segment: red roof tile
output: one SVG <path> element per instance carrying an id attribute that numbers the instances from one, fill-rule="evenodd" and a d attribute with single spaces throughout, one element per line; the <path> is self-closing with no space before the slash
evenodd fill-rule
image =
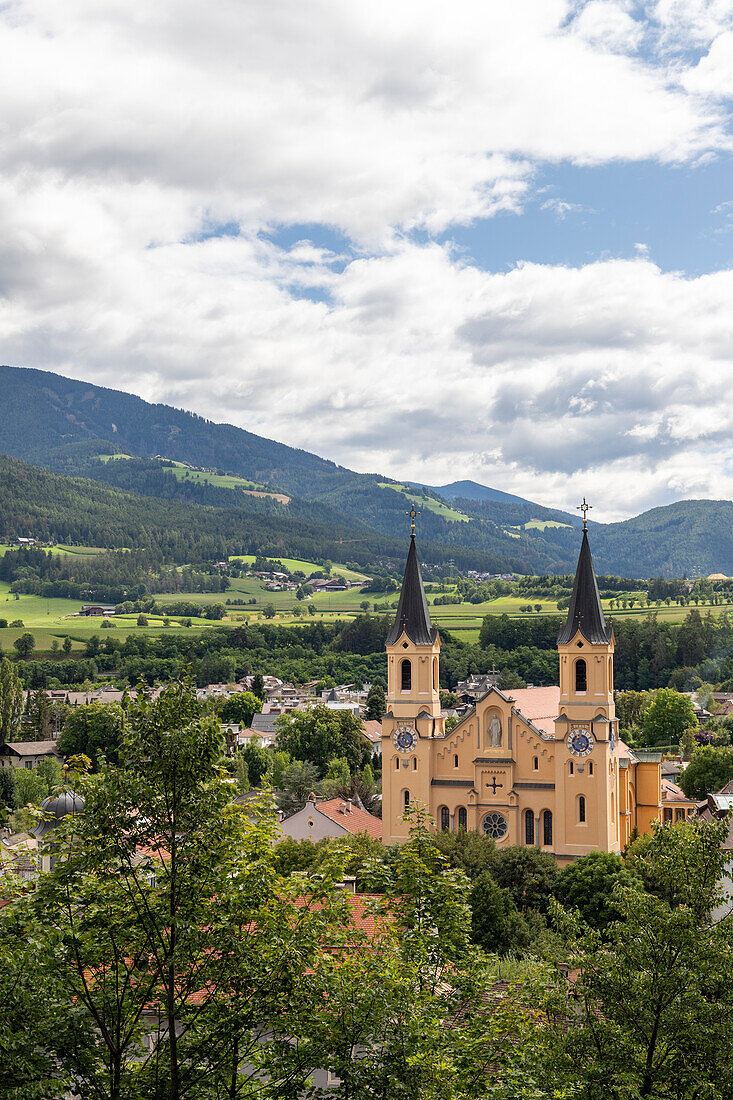
<path id="1" fill-rule="evenodd" d="M 382 840 L 382 821 L 367 811 L 360 808 L 342 798 L 336 798 L 325 801 L 316 802 L 316 808 L 333 821 L 339 824 L 349 832 L 354 834 L 365 833 L 377 839 Z"/>

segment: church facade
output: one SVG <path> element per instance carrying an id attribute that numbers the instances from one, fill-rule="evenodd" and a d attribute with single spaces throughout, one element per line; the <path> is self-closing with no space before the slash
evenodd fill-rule
<path id="1" fill-rule="evenodd" d="M 594 850 L 621 852 L 635 828 L 643 834 L 662 816 L 661 757 L 657 754 L 636 755 L 619 739 L 613 692 L 614 633 L 604 620 L 587 534 L 584 530 L 567 620 L 558 637 L 559 686 L 502 691 L 492 686 L 447 734 L 439 697 L 440 636 L 431 621 L 421 576 L 413 531 L 395 622 L 386 640 L 388 667 L 387 712 L 383 720 L 383 841 L 389 845 L 406 840 L 409 829 L 404 810 L 415 801 L 429 810 L 439 830 L 479 830 L 500 845 L 534 845 L 552 854 L 562 864 Z"/>

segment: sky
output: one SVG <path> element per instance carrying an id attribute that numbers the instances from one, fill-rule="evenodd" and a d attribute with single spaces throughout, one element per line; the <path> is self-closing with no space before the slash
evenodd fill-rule
<path id="1" fill-rule="evenodd" d="M 436 485 L 467 478 L 567 510 L 587 495 L 596 521 L 613 521 L 680 498 L 733 498 L 733 0 L 399 0 L 208 0 L 3 0 L 0 11 L 0 360 L 50 370 L 176 405 L 322 455 L 353 469 Z"/>

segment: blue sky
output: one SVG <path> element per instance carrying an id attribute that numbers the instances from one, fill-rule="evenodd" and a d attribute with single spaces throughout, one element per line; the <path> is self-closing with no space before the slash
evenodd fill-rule
<path id="1" fill-rule="evenodd" d="M 318 453 L 353 468 L 433 484 L 467 478 L 566 509 L 584 495 L 595 498 L 595 520 L 614 519 L 682 497 L 733 497 L 733 412 L 724 396 L 733 382 L 733 136 L 733 4 L 726 0 L 476 0 L 345 3 L 340 0 L 215 0 L 204 8 L 193 0 L 101 6 L 93 0 L 17 0 L 0 11 L 1 87 L 5 126 L 0 143 L 0 321 L 6 361 L 86 378 L 181 406 Z"/>

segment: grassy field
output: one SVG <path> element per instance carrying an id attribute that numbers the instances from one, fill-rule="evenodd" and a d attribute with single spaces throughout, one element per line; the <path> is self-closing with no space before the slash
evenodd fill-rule
<path id="1" fill-rule="evenodd" d="M 468 516 L 447 504 L 430 497 L 423 497 L 409 485 L 401 483 L 378 482 L 380 488 L 392 489 L 403 494 L 408 503 L 413 503 L 421 509 L 426 509 L 431 511 L 447 520 L 457 522 L 468 522 Z"/>
<path id="2" fill-rule="evenodd" d="M 230 588 L 224 593 L 159 593 L 154 598 L 163 607 L 182 601 L 204 607 L 216 603 L 226 605 L 226 617 L 222 620 L 209 620 L 201 616 L 192 617 L 190 628 L 183 626 L 183 617 L 170 618 L 170 626 L 164 627 L 162 616 L 148 616 L 148 626 L 138 627 L 136 614 L 113 617 L 115 636 L 138 635 L 156 636 L 167 630 L 191 630 L 195 632 L 247 621 L 266 622 L 265 608 L 273 608 L 276 622 L 290 624 L 318 618 L 328 621 L 347 620 L 363 613 L 362 603 L 367 602 L 372 613 L 376 604 L 391 615 L 399 594 L 365 594 L 359 588 L 343 592 L 317 593 L 307 600 L 298 601 L 294 592 L 268 592 L 256 577 L 231 578 Z M 72 639 L 72 651 L 81 651 L 90 636 L 100 630 L 105 637 L 109 628 L 102 628 L 101 618 L 76 618 L 82 601 L 12 594 L 7 583 L 0 581 L 0 617 L 8 621 L 21 620 L 24 626 L 0 628 L 0 647 L 6 651 L 12 650 L 13 643 L 25 630 L 34 634 L 37 652 L 49 652 L 54 641 L 60 645 L 67 635 Z M 435 599 L 444 593 L 431 593 L 428 598 L 434 623 L 464 642 L 477 642 L 484 615 L 507 615 L 513 618 L 564 615 L 554 601 L 507 595 L 481 604 L 464 603 L 435 606 Z M 652 611 L 663 621 L 679 622 L 689 614 L 690 608 L 677 606 L 610 608 L 610 600 L 603 600 L 604 609 L 611 617 L 640 618 Z M 311 573 L 319 569 L 316 563 L 299 559 L 280 559 L 286 569 Z M 60 552 L 83 556 L 101 553 L 100 548 L 62 546 L 54 548 Z M 365 575 L 335 564 L 332 570 L 352 580 L 365 580 Z M 712 606 L 700 604 L 702 614 L 711 609 L 716 614 L 733 609 L 733 604 Z M 541 604 L 541 610 L 529 613 L 520 609 L 529 604 Z M 238 560 L 254 561 L 251 555 Z M 9 547 L 0 545 L 0 555 Z"/>
<path id="3" fill-rule="evenodd" d="M 541 520 L 530 520 L 522 526 L 524 530 L 543 530 L 548 527 L 557 528 L 570 527 L 570 524 L 565 524 L 557 521 Z"/>
<path id="4" fill-rule="evenodd" d="M 291 498 L 285 494 L 271 491 L 262 485 L 235 475 L 218 474 L 190 466 L 184 463 L 172 460 L 165 460 L 173 465 L 162 467 L 167 470 L 180 481 L 191 481 L 216 487 L 242 491 L 250 495 L 273 498 L 283 504 L 289 504 Z M 130 455 L 119 453 L 117 454 L 100 456 L 101 461 L 105 462 L 115 459 L 131 459 Z"/>

